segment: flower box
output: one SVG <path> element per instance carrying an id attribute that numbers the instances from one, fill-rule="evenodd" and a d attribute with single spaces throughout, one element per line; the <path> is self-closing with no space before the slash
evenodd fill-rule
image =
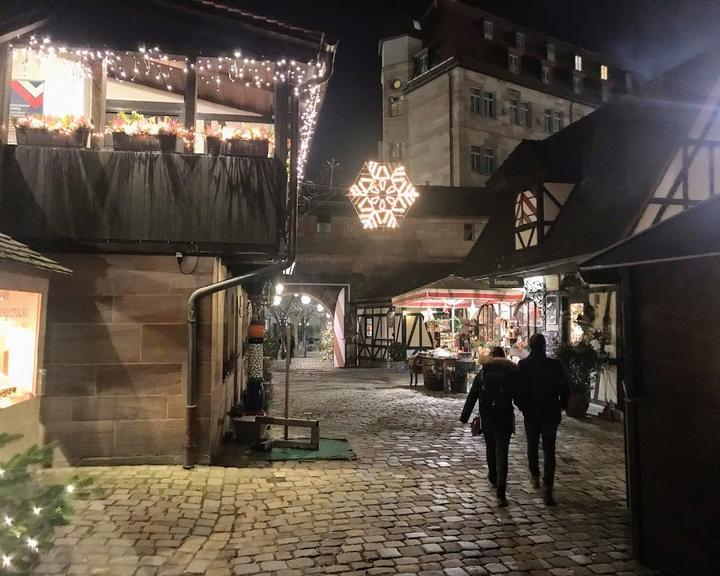
<path id="1" fill-rule="evenodd" d="M 211 136 L 207 135 L 206 138 L 206 151 L 208 155 L 217 156 L 221 154 L 222 148 L 222 139 L 217 136 Z"/>
<path id="2" fill-rule="evenodd" d="M 160 142 L 157 135 L 141 134 L 130 135 L 124 132 L 112 132 L 113 144 L 113 149 L 117 151 L 156 151 L 160 150 Z"/>
<path id="3" fill-rule="evenodd" d="M 267 157 L 269 148 L 269 140 L 252 140 L 232 139 L 225 142 L 224 153 L 229 156 L 240 157 Z"/>
<path id="4" fill-rule="evenodd" d="M 90 128 L 80 128 L 71 132 L 52 131 L 40 128 L 33 128 L 16 126 L 16 140 L 18 145 L 54 146 L 55 147 L 86 147 L 91 131 Z"/>

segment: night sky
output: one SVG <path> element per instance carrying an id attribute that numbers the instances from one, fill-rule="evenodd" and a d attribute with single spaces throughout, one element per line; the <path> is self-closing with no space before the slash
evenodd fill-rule
<path id="1" fill-rule="evenodd" d="M 331 34 L 340 40 L 335 69 L 316 134 L 309 169 L 309 177 L 315 177 L 326 159 L 335 158 L 342 164 L 343 178 L 352 180 L 363 160 L 376 157 L 378 140 L 381 136 L 381 108 L 379 74 L 378 40 L 405 30 L 410 19 L 421 16 L 431 0 L 235 0 L 238 4 L 260 14 L 279 18 Z M 612 61 L 631 69 L 646 80 L 717 42 L 717 32 L 720 28 L 720 1 L 712 0 L 475 0 L 475 4 L 496 14 L 564 40 L 601 53 Z"/>

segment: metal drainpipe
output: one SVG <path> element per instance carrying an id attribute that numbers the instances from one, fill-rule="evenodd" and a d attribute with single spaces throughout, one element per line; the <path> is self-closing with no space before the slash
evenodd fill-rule
<path id="1" fill-rule="evenodd" d="M 187 339 L 188 361 L 187 375 L 185 381 L 186 405 L 186 415 L 185 422 L 186 438 L 184 450 L 184 469 L 191 469 L 195 466 L 194 457 L 195 446 L 192 427 L 196 408 L 195 394 L 198 365 L 197 331 L 198 317 L 198 308 L 200 300 L 206 296 L 240 285 L 248 279 L 270 274 L 286 269 L 295 260 L 296 242 L 297 210 L 298 187 L 297 178 L 293 179 L 291 174 L 290 185 L 290 212 L 287 219 L 291 222 L 288 244 L 288 253 L 281 261 L 241 276 L 231 278 L 198 288 L 189 296 L 187 308 Z M 336 45 L 325 45 L 325 55 L 328 72 L 324 75 L 309 79 L 297 87 L 298 92 L 307 87 L 329 81 L 334 69 L 334 58 Z"/>
<path id="2" fill-rule="evenodd" d="M 455 186 L 454 177 L 454 145 L 453 122 L 453 85 L 452 68 L 448 73 L 448 97 L 449 119 L 449 153 L 450 175 L 450 186 Z"/>

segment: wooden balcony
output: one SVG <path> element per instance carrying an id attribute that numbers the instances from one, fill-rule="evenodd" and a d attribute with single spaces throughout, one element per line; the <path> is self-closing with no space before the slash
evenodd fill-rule
<path id="1" fill-rule="evenodd" d="M 287 189 L 285 169 L 279 159 L 172 154 L 6 145 L 0 147 L 0 229 L 17 239 L 46 250 L 101 250 L 131 252 L 173 253 L 178 251 L 237 257 L 253 254 L 258 258 L 277 256 L 287 232 Z"/>

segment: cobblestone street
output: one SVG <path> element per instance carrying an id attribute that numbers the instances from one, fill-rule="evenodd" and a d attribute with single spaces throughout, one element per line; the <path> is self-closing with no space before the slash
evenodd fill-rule
<path id="1" fill-rule="evenodd" d="M 71 525 L 61 529 L 54 550 L 45 556 L 36 574 L 103 574 L 125 576 L 205 574 L 214 576 L 256 574 L 299 576 L 305 574 L 412 575 L 550 574 L 556 576 L 610 574 L 654 574 L 631 560 L 629 548 L 629 514 L 626 510 L 622 426 L 592 418 L 582 421 L 565 418 L 558 439 L 557 508 L 545 507 L 540 492 L 531 487 L 524 456 L 524 432 L 515 436 L 511 444 L 508 496 L 510 504 L 505 510 L 496 508 L 494 493 L 485 478 L 483 446 L 458 419 L 464 397 L 408 388 L 406 375 L 376 370 L 306 370 L 292 372 L 291 416 L 321 418 L 321 436 L 348 438 L 358 457 L 355 461 L 259 464 L 246 468 L 200 467 L 190 472 L 169 465 L 83 469 L 79 472 L 93 476 L 96 495 L 79 503 Z M 283 374 L 275 373 L 274 398 L 281 403 Z"/>

